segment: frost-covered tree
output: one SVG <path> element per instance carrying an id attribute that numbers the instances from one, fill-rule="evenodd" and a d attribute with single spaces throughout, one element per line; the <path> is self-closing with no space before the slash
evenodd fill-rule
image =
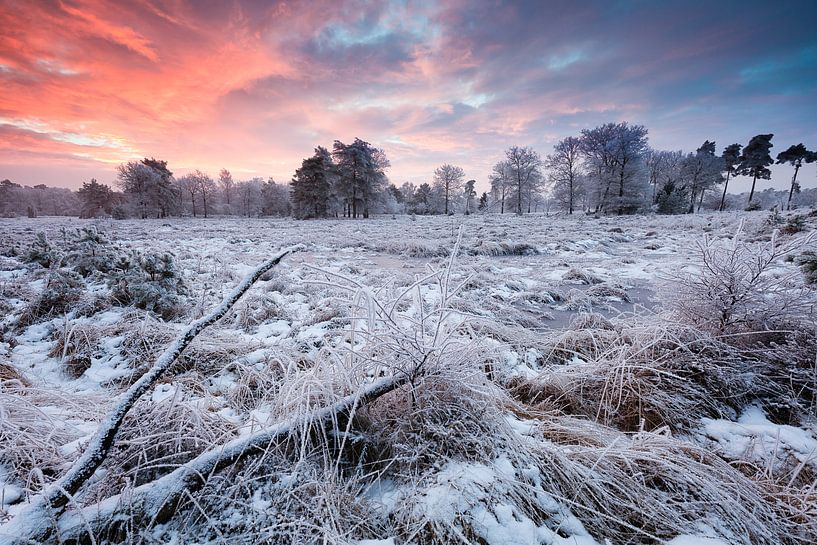
<path id="1" fill-rule="evenodd" d="M 259 177 L 255 177 L 250 180 L 239 182 L 236 186 L 236 192 L 240 201 L 241 214 L 247 217 L 258 216 L 262 211 L 262 189 L 265 181 Z"/>
<path id="2" fill-rule="evenodd" d="M 479 211 L 483 211 L 487 209 L 488 205 L 488 196 L 487 192 L 483 192 L 481 196 L 480 197 L 477 207 Z"/>
<path id="3" fill-rule="evenodd" d="M 581 146 L 587 167 L 588 175 L 593 186 L 596 212 L 605 212 L 615 209 L 618 214 L 634 212 L 643 204 L 648 177 L 644 162 L 647 152 L 647 129 L 641 125 L 630 125 L 626 122 L 610 123 L 591 129 L 582 130 Z"/>
<path id="4" fill-rule="evenodd" d="M 751 190 L 749 196 L 747 205 L 751 205 L 754 194 L 757 178 L 770 180 L 771 174 L 771 170 L 767 167 L 774 163 L 769 150 L 774 146 L 771 142 L 774 134 L 760 134 L 753 137 L 743 150 L 738 167 L 738 173 L 742 175 L 751 176 L 753 179 Z"/>
<path id="5" fill-rule="evenodd" d="M 262 207 L 261 211 L 263 215 L 270 216 L 289 216 L 291 209 L 289 194 L 289 189 L 286 185 L 276 183 L 271 176 L 261 187 Z"/>
<path id="6" fill-rule="evenodd" d="M 464 195 L 465 201 L 465 214 L 468 215 L 471 213 L 472 202 L 476 195 L 477 194 L 475 188 L 476 180 L 470 180 L 465 183 Z"/>
<path id="7" fill-rule="evenodd" d="M 218 180 L 218 184 L 223 202 L 223 213 L 232 214 L 233 195 L 235 188 L 235 182 L 229 170 L 225 169 L 221 169 Z"/>
<path id="8" fill-rule="evenodd" d="M 424 183 L 417 187 L 412 200 L 412 212 L 419 214 L 428 214 L 433 213 L 435 208 L 433 203 L 434 199 L 433 190 L 430 184 Z"/>
<path id="9" fill-rule="evenodd" d="M 387 180 L 385 171 L 390 165 L 384 151 L 356 137 L 352 144 L 345 144 L 339 141 L 334 142 L 332 154 L 335 164 L 337 193 L 342 197 L 344 206 L 344 215 L 348 217 L 357 218 L 361 216 L 365 218 L 369 217 L 372 204 L 376 201 L 378 194 L 385 187 Z"/>
<path id="10" fill-rule="evenodd" d="M 185 200 L 189 195 L 191 206 L 191 211 L 194 217 L 197 217 L 196 200 L 199 188 L 194 178 L 188 174 L 175 179 L 174 183 L 176 192 L 180 197 L 182 212 L 184 214 L 186 209 Z"/>
<path id="11" fill-rule="evenodd" d="M 504 215 L 505 209 L 506 198 L 512 187 L 511 170 L 507 161 L 500 161 L 494 165 L 489 179 L 491 186 L 491 192 L 493 196 L 493 200 L 500 203 L 500 213 Z"/>
<path id="12" fill-rule="evenodd" d="M 406 213 L 417 213 L 413 208 L 415 199 L 415 195 L 417 188 L 415 185 L 410 182 L 406 182 L 401 185 L 399 190 L 403 200 L 403 205 Z"/>
<path id="13" fill-rule="evenodd" d="M 94 218 L 101 210 L 110 214 L 114 200 L 114 194 L 109 185 L 98 183 L 96 179 L 92 179 L 88 182 L 84 182 L 82 186 L 77 192 L 82 202 L 82 209 L 80 215 L 84 218 Z"/>
<path id="14" fill-rule="evenodd" d="M 176 180 L 176 186 L 180 194 L 189 196 L 191 205 L 191 211 L 194 217 L 197 217 L 197 201 L 201 203 L 204 217 L 207 218 L 209 213 L 212 208 L 212 204 L 216 193 L 217 187 L 215 182 L 211 177 L 199 170 L 196 170 L 181 177 Z"/>
<path id="15" fill-rule="evenodd" d="M 781 164 L 788 163 L 795 167 L 788 196 L 786 207 L 787 211 L 791 209 L 791 203 L 792 197 L 795 192 L 799 192 L 800 187 L 797 181 L 797 177 L 799 170 L 804 162 L 809 163 L 814 161 L 817 157 L 814 152 L 809 151 L 802 143 L 792 146 L 777 155 L 777 164 Z"/>
<path id="16" fill-rule="evenodd" d="M 146 158 L 139 162 L 132 161 L 119 165 L 117 181 L 124 194 L 132 203 L 140 217 L 144 219 L 154 214 L 158 217 L 166 217 L 175 203 L 176 195 L 172 183 L 172 172 L 168 170 L 166 161 Z"/>
<path id="17" fill-rule="evenodd" d="M 434 174 L 434 188 L 443 196 L 444 206 L 444 213 L 448 215 L 450 198 L 451 194 L 459 191 L 463 186 L 465 175 L 464 171 L 461 167 L 449 164 L 443 164 L 435 169 Z"/>
<path id="18" fill-rule="evenodd" d="M 683 181 L 685 192 L 689 200 L 687 209 L 687 213 L 694 213 L 696 200 L 702 203 L 705 191 L 712 189 L 722 181 L 723 164 L 721 158 L 715 154 L 715 143 L 707 140 L 697 149 L 695 153 L 691 153 L 684 158 L 681 165 L 681 177 Z"/>
<path id="19" fill-rule="evenodd" d="M 294 217 L 299 219 L 318 218 L 328 217 L 330 211 L 331 181 L 331 173 L 333 166 L 330 155 L 325 148 L 317 147 L 313 156 L 303 160 L 301 167 L 297 170 L 290 184 L 290 194 Z"/>
<path id="20" fill-rule="evenodd" d="M 581 154 L 581 142 L 579 138 L 571 136 L 560 141 L 554 145 L 554 152 L 546 158 L 546 167 L 548 171 L 548 177 L 551 187 L 552 198 L 563 208 L 567 210 L 569 214 L 573 214 L 577 204 L 584 192 L 582 181 Z"/>
<path id="21" fill-rule="evenodd" d="M 515 206 L 517 215 L 522 215 L 524 199 L 527 198 L 529 212 L 533 195 L 541 185 L 543 179 L 542 168 L 543 163 L 538 153 L 529 147 L 512 146 L 506 150 L 505 154 L 509 179 L 513 186 L 513 192 L 515 199 Z"/>
<path id="22" fill-rule="evenodd" d="M 203 209 L 204 218 L 207 218 L 210 211 L 217 192 L 217 187 L 215 181 L 208 175 L 196 169 L 195 173 L 194 180 L 198 188 L 198 192 L 201 197 Z"/>
<path id="23" fill-rule="evenodd" d="M 723 212 L 727 192 L 729 179 L 738 173 L 738 166 L 740 162 L 740 155 L 742 146 L 736 143 L 730 145 L 725 148 L 721 156 L 723 170 L 726 174 L 724 184 L 724 186 L 720 203 L 718 210 Z"/>

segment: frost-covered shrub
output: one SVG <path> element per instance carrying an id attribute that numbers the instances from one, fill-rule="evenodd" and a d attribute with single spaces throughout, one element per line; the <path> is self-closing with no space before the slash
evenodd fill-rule
<path id="1" fill-rule="evenodd" d="M 64 264 L 71 267 L 84 278 L 98 272 L 107 275 L 112 269 L 119 256 L 105 233 L 92 226 L 82 228 L 75 233 L 67 244 L 67 252 L 64 260 Z"/>
<path id="2" fill-rule="evenodd" d="M 804 216 L 800 215 L 789 216 L 785 224 L 780 231 L 785 234 L 793 234 L 804 231 L 806 228 L 806 222 Z"/>
<path id="3" fill-rule="evenodd" d="M 466 251 L 472 255 L 501 256 L 522 256 L 535 255 L 539 253 L 537 248 L 533 245 L 528 243 L 497 242 L 482 240 Z"/>
<path id="4" fill-rule="evenodd" d="M 817 252 L 809 250 L 796 257 L 794 260 L 800 267 L 805 278 L 805 282 L 808 284 L 817 284 Z"/>
<path id="5" fill-rule="evenodd" d="M 618 300 L 629 303 L 631 300 L 625 289 L 617 285 L 606 283 L 596 284 L 587 289 L 586 294 L 594 304 L 600 304 L 611 299 Z"/>
<path id="6" fill-rule="evenodd" d="M 763 377 L 749 372 L 738 350 L 691 328 L 677 327 L 622 327 L 614 329 L 598 320 L 583 319 L 574 324 L 578 329 L 566 332 L 552 339 L 552 348 L 544 353 L 550 358 L 554 355 L 566 363 L 549 365 L 538 377 L 518 382 L 515 391 L 518 398 L 529 404 L 557 410 L 568 415 L 582 415 L 626 431 L 651 430 L 666 426 L 677 430 L 696 425 L 701 417 L 730 417 L 750 399 L 766 396 L 772 398 L 783 390 Z"/>
<path id="7" fill-rule="evenodd" d="M 85 284 L 80 276 L 73 271 L 62 269 L 57 269 L 48 273 L 43 290 L 37 297 L 26 306 L 18 321 L 18 326 L 24 327 L 49 318 L 67 313 L 82 299 L 85 288 Z"/>
<path id="8" fill-rule="evenodd" d="M 698 262 L 695 268 L 681 273 L 661 291 L 674 317 L 682 322 L 705 330 L 726 333 L 769 330 L 791 320 L 800 320 L 808 314 L 809 305 L 796 273 L 775 271 L 778 262 L 804 244 L 807 239 L 782 242 L 773 234 L 769 242 L 750 242 L 743 240 L 740 229 L 731 241 L 705 239 L 698 243 Z"/>
<path id="9" fill-rule="evenodd" d="M 161 254 L 134 252 L 127 256 L 122 256 L 115 264 L 115 269 L 110 276 L 111 295 L 116 304 L 123 306 L 133 305 L 137 308 L 150 311 L 169 321 L 183 313 L 182 295 L 187 291 L 177 269 L 172 255 L 168 253 Z"/>
<path id="10" fill-rule="evenodd" d="M 762 209 L 762 205 L 761 205 L 760 201 L 753 201 L 748 204 L 744 210 L 747 211 L 758 211 Z"/>
<path id="11" fill-rule="evenodd" d="M 43 232 L 38 232 L 28 251 L 25 256 L 25 261 L 38 264 L 43 267 L 48 268 L 59 263 L 61 256 L 60 252 L 52 245 Z"/>

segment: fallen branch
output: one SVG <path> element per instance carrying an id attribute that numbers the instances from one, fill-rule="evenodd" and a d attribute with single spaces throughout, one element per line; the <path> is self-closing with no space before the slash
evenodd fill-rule
<path id="1" fill-rule="evenodd" d="M 43 541 L 39 537 L 50 531 L 51 521 L 59 515 L 71 498 L 94 473 L 104 461 L 113 445 L 117 433 L 126 415 L 142 395 L 148 391 L 176 360 L 190 343 L 205 329 L 226 315 L 238 300 L 266 273 L 278 264 L 285 256 L 302 247 L 294 246 L 283 251 L 257 268 L 249 275 L 209 314 L 193 322 L 156 360 L 152 367 L 126 391 L 117 400 L 113 409 L 100 424 L 94 436 L 81 455 L 63 476 L 38 495 L 8 523 L 0 529 L 0 545 Z"/>
<path id="2" fill-rule="evenodd" d="M 177 509 L 184 497 L 201 489 L 210 476 L 235 464 L 246 458 L 268 452 L 270 446 L 288 439 L 298 431 L 317 424 L 324 425 L 345 417 L 350 418 L 357 408 L 373 401 L 408 382 L 408 375 L 402 375 L 382 379 L 328 406 L 263 429 L 206 452 L 168 474 L 125 493 L 108 498 L 99 503 L 74 511 L 66 511 L 58 521 L 56 530 L 47 516 L 40 521 L 25 521 L 17 517 L 3 529 L 7 535 L 0 533 L 0 544 L 11 545 L 42 541 L 53 537 L 55 529 L 60 541 L 69 543 L 94 542 L 93 534 L 106 530 L 117 530 L 110 526 L 116 522 L 118 513 L 126 513 L 128 518 L 119 522 L 147 529 L 151 524 L 167 522 Z M 31 536 L 27 539 L 16 537 L 21 535 Z"/>

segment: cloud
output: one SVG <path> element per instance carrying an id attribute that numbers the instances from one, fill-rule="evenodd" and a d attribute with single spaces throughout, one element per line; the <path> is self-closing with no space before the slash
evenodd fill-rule
<path id="1" fill-rule="evenodd" d="M 737 5 L 730 3 L 543 3 L 534 1 L 319 1 L 302 3 L 235 0 L 230 2 L 66 0 L 5 0 L 0 13 L 0 83 L 4 90 L 0 103 L 0 176 L 12 171 L 22 183 L 47 182 L 79 186 L 89 171 L 101 180 L 112 181 L 115 163 L 144 155 L 166 158 L 178 173 L 197 168 L 213 172 L 224 166 L 244 176 L 271 176 L 285 181 L 314 146 L 360 137 L 385 148 L 393 164 L 389 174 L 396 183 L 427 181 L 439 162 L 457 162 L 484 188 L 491 165 L 509 144 L 532 145 L 545 155 L 558 138 L 578 133 L 581 128 L 621 119 L 648 125 L 654 146 L 693 149 L 706 139 L 743 142 L 758 132 L 776 132 L 776 140 L 817 141 L 815 11 L 807 1 L 783 11 L 763 2 Z M 73 165 L 65 174 L 42 165 Z"/>

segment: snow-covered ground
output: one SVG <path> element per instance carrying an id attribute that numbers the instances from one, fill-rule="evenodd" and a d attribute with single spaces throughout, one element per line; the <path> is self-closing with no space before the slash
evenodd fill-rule
<path id="1" fill-rule="evenodd" d="M 78 457 L 115 399 L 189 323 L 219 303 L 252 269 L 284 247 L 304 244 L 257 284 L 222 321 L 204 333 L 137 406 L 117 440 L 122 444 L 83 490 L 83 506 L 152 480 L 201 453 L 349 393 L 374 378 L 409 368 L 416 350 L 437 362 L 408 399 L 397 393 L 376 402 L 364 420 L 334 431 L 361 450 L 353 454 L 327 450 L 336 462 L 302 451 L 287 453 L 303 463 L 246 486 L 244 499 L 227 507 L 204 495 L 176 519 L 134 530 L 145 543 L 196 543 L 285 541 L 390 544 L 422 542 L 589 544 L 670 542 L 674 545 L 809 541 L 817 526 L 817 449 L 813 405 L 807 406 L 808 373 L 783 399 L 768 400 L 786 388 L 757 386 L 763 359 L 741 368 L 742 348 L 715 342 L 701 350 L 669 313 L 686 277 L 701 269 L 699 245 L 704 238 L 728 243 L 739 229 L 748 244 L 767 244 L 778 226 L 767 224 L 768 212 L 665 217 L 563 217 L 492 215 L 312 221 L 237 218 L 97 221 L 68 218 L 0 219 L 0 523 L 21 511 L 27 498 L 58 476 Z M 765 273 L 789 282 L 799 274 L 797 265 L 781 255 Z M 46 268 L 29 254 L 39 232 L 44 232 L 54 261 Z M 137 275 L 163 306 L 138 310 Z M 171 254 L 172 271 L 160 264 L 154 280 L 145 256 Z M 59 265 L 81 273 L 63 279 L 59 289 L 53 272 Z M 71 301 L 41 296 L 51 288 Z M 212 490 L 239 492 L 220 481 Z M 309 519 L 320 513 L 349 519 Z M 112 266 L 122 256 L 130 256 L 128 265 Z"/>

